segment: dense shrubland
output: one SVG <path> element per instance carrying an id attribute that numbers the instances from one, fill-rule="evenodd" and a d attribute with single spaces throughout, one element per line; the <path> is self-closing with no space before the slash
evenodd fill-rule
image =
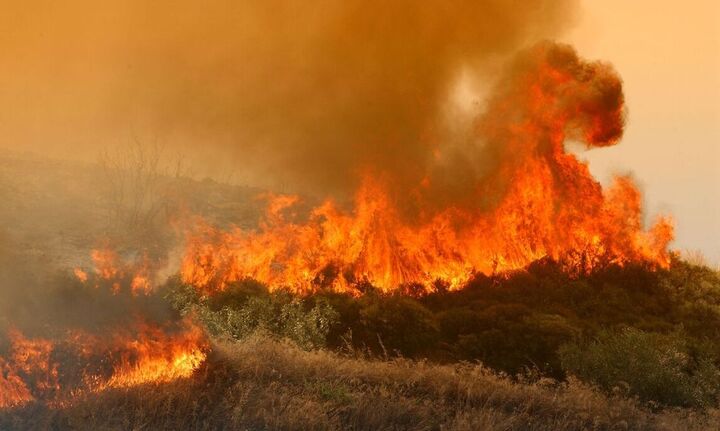
<path id="1" fill-rule="evenodd" d="M 429 295 L 383 294 L 369 286 L 359 298 L 321 290 L 308 297 L 298 298 L 283 290 L 269 292 L 266 286 L 251 280 L 235 283 L 219 294 L 205 298 L 175 278 L 167 283 L 165 295 L 180 313 L 195 313 L 214 336 L 241 340 L 260 330 L 275 337 L 292 340 L 303 349 L 325 347 L 336 350 L 350 350 L 372 356 L 424 359 L 439 363 L 478 361 L 492 370 L 514 376 L 550 377 L 562 382 L 572 376 L 609 393 L 623 393 L 655 406 L 716 407 L 720 388 L 720 275 L 713 269 L 676 260 L 670 270 L 650 271 L 641 266 L 610 267 L 583 277 L 569 277 L 552 261 L 540 261 L 523 271 L 496 277 L 477 276 L 463 290 L 451 292 L 441 289 Z M 420 291 L 408 285 L 406 291 Z"/>

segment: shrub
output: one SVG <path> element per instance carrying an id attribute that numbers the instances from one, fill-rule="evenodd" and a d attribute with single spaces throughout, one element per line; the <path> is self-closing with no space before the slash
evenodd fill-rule
<path id="1" fill-rule="evenodd" d="M 314 349 L 326 346 L 331 327 L 338 321 L 338 314 L 324 298 L 317 298 L 312 301 L 295 296 L 285 291 L 268 292 L 266 287 L 257 282 L 250 280 L 234 284 L 224 291 L 210 298 L 198 296 L 196 289 L 176 281 L 175 283 L 168 283 L 166 297 L 173 307 L 182 314 L 194 313 L 205 326 L 212 335 L 240 340 L 260 331 L 282 338 L 290 339 L 303 349 Z"/>
<path id="2" fill-rule="evenodd" d="M 354 343 L 372 348 L 379 353 L 386 349 L 388 353 L 398 352 L 404 355 L 415 356 L 432 351 L 436 346 L 439 332 L 433 314 L 415 299 L 399 295 L 367 295 L 361 299 L 360 319 L 352 330 Z"/>
<path id="3" fill-rule="evenodd" d="M 165 285 L 162 286 L 163 291 L 162 293 L 164 298 L 168 301 L 172 308 L 176 310 L 182 315 L 188 314 L 199 302 L 197 291 L 193 286 L 181 282 L 180 277 L 177 275 L 170 278 Z"/>
<path id="4" fill-rule="evenodd" d="M 687 345 L 687 341 L 676 333 L 668 335 L 644 332 L 633 328 L 627 328 L 617 331 L 601 331 L 595 340 L 588 343 L 569 343 L 561 347 L 558 352 L 564 369 L 584 381 L 594 384 L 607 391 L 623 388 L 630 394 L 638 396 L 642 401 L 650 401 L 675 406 L 703 406 L 712 405 L 717 401 L 720 389 L 720 371 L 713 362 L 712 357 Z"/>
<path id="5" fill-rule="evenodd" d="M 228 306 L 216 311 L 204 306 L 198 308 L 198 315 L 210 332 L 217 336 L 225 336 L 237 340 L 243 339 L 259 331 L 263 331 L 273 335 L 291 340 L 304 349 L 313 349 L 326 346 L 327 337 L 331 327 L 337 320 L 338 316 L 334 309 L 324 301 L 316 301 L 314 305 L 308 309 L 304 301 L 299 298 L 280 293 L 266 296 L 257 296 L 248 298 L 244 304 L 238 307 L 232 307 Z"/>

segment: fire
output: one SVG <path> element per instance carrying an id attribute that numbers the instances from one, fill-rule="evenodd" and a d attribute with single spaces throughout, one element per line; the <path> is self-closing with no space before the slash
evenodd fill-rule
<path id="1" fill-rule="evenodd" d="M 8 331 L 10 346 L 7 358 L 0 356 L 0 409 L 21 405 L 36 400 L 55 402 L 66 402 L 78 394 L 140 385 L 150 383 L 166 383 L 176 379 L 189 377 L 206 359 L 208 346 L 201 329 L 186 319 L 177 327 L 172 328 L 139 322 L 132 330 L 117 328 L 109 338 L 78 331 L 69 332 L 63 339 L 55 341 L 39 338 L 27 339 L 16 330 Z"/>
<path id="2" fill-rule="evenodd" d="M 106 280 L 114 279 L 120 272 L 118 265 L 119 258 L 116 252 L 108 247 L 103 249 L 92 250 L 91 254 L 92 260 L 95 266 L 96 273 L 102 278 Z"/>
<path id="3" fill-rule="evenodd" d="M 161 383 L 188 377 L 204 362 L 206 355 L 202 331 L 198 326 L 188 325 L 185 331 L 172 335 L 168 335 L 159 328 L 147 325 L 143 325 L 138 335 L 132 338 L 125 338 L 116 336 L 112 346 L 119 351 L 120 361 L 114 368 L 112 376 L 102 387 L 129 387 L 151 382 L 156 383 Z"/>
<path id="4" fill-rule="evenodd" d="M 113 295 L 127 294 L 120 306 L 132 316 L 128 320 L 103 327 L 100 334 L 71 326 L 62 332 L 56 328 L 52 338 L 27 337 L 15 328 L 0 334 L 0 408 L 9 408 L 35 401 L 56 405 L 71 403 L 78 396 L 114 388 L 124 388 L 147 384 L 167 383 L 177 379 L 190 377 L 205 361 L 209 347 L 204 331 L 188 317 L 178 321 L 155 322 L 146 318 L 147 304 L 139 295 L 146 296 L 153 294 L 154 269 L 146 255 L 133 259 L 124 259 L 113 249 L 106 247 L 91 252 L 94 270 L 87 271 L 79 267 L 73 270 L 75 277 L 88 289 L 108 288 Z"/>
<path id="5" fill-rule="evenodd" d="M 629 177 L 618 177 L 606 191 L 590 174 L 587 164 L 565 150 L 566 140 L 582 141 L 588 148 L 615 145 L 622 135 L 625 109 L 620 79 L 607 64 L 583 62 L 570 47 L 542 44 L 520 58 L 489 101 L 486 112 L 476 120 L 477 138 L 496 162 L 492 170 L 466 189 L 464 202 L 445 201 L 438 205 L 432 169 L 422 170 L 412 190 L 398 190 L 393 173 L 367 171 L 355 196 L 351 210 L 343 210 L 331 199 L 314 208 L 306 221 L 285 215 L 300 199 L 295 196 L 269 196 L 266 214 L 256 230 L 233 229 L 225 232 L 201 222 L 188 236 L 181 272 L 183 280 L 208 293 L 225 288 L 229 283 L 247 278 L 259 280 L 273 288 L 286 287 L 303 294 L 321 288 L 358 293 L 361 285 L 367 282 L 388 292 L 409 284 L 419 284 L 431 292 L 438 280 L 453 289 L 461 288 L 474 273 L 490 274 L 517 269 L 545 256 L 561 262 L 572 273 L 585 273 L 604 265 L 640 262 L 657 267 L 669 266 L 668 244 L 674 236 L 671 221 L 661 217 L 648 230 L 643 227 L 641 195 Z M 408 198 L 413 208 L 420 208 L 413 217 L 408 215 Z M 442 158 L 442 151 L 435 151 L 430 159 Z"/>
<path id="6" fill-rule="evenodd" d="M 86 272 L 80 268 L 75 268 L 73 271 L 77 279 L 83 283 L 87 282 L 88 278 L 88 276 Z"/>
<path id="7" fill-rule="evenodd" d="M 149 295 L 153 289 L 153 285 L 150 275 L 150 265 L 149 258 L 144 255 L 130 262 L 123 260 L 111 247 L 106 247 L 97 249 L 91 251 L 91 256 L 94 266 L 95 282 L 94 286 L 99 287 L 101 280 L 111 283 L 111 289 L 116 295 L 120 292 L 123 281 L 126 277 L 130 278 L 129 286 L 131 294 L 135 296 L 140 295 Z M 88 272 L 80 268 L 75 268 L 73 271 L 76 278 L 83 283 L 87 283 L 90 278 Z"/>
<path id="8" fill-rule="evenodd" d="M 13 367 L 0 357 L 0 409 L 24 404 L 33 400 L 34 398 L 22 378 L 18 376 Z"/>
<path id="9" fill-rule="evenodd" d="M 57 367 L 51 363 L 50 356 L 52 349 L 52 343 L 44 339 L 28 339 L 16 330 L 11 330 L 7 333 L 11 346 L 7 360 L 0 356 L 0 368 L 3 372 L 0 376 L 0 386 L 4 389 L 0 394 L 0 408 L 9 407 L 22 404 L 35 399 L 33 393 L 45 395 L 52 395 L 53 391 L 58 390 L 58 380 Z"/>

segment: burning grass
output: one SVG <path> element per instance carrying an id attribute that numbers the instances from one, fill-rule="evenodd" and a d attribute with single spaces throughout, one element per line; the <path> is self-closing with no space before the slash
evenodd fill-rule
<path id="1" fill-rule="evenodd" d="M 190 377 L 206 358 L 207 345 L 202 330 L 187 320 L 178 325 L 161 325 L 139 322 L 132 328 L 116 328 L 107 336 L 96 335 L 79 331 L 71 331 L 62 339 L 27 338 L 16 330 L 10 331 L 6 356 L 0 355 L 0 387 L 4 388 L 0 393 L 0 408 L 16 407 L 34 401 L 56 405 L 72 403 L 75 398 L 83 394 L 100 392 L 113 388 L 138 386 L 148 383 L 166 383 L 177 379 Z"/>
<path id="2" fill-rule="evenodd" d="M 618 396 L 607 397 L 576 381 L 561 384 L 551 381 L 515 382 L 474 364 L 436 365 L 404 359 L 386 361 L 339 355 L 325 351 L 303 351 L 291 344 L 256 335 L 237 343 L 217 345 L 211 359 L 189 379 L 161 385 L 154 383 L 135 388 L 117 389 L 78 399 L 71 404 L 54 409 L 36 403 L 0 412 L 0 426 L 4 429 L 174 429 L 341 429 L 368 430 L 399 429 L 430 430 L 434 429 L 465 430 L 477 429 L 498 430 L 700 430 L 713 429 L 720 425 L 718 413 L 712 410 L 705 414 L 679 409 L 653 413 L 633 400 Z"/>
<path id="3" fill-rule="evenodd" d="M 92 254 L 96 269 L 90 272 L 76 267 L 71 278 L 68 274 L 54 278 L 43 290 L 43 300 L 55 305 L 38 309 L 40 315 L 21 323 L 31 328 L 29 334 L 5 321 L 0 329 L 0 408 L 10 408 L 34 402 L 55 406 L 65 405 L 86 394 L 93 394 L 116 388 L 131 387 L 150 383 L 167 383 L 190 376 L 205 360 L 209 346 L 203 329 L 189 317 L 179 318 L 162 299 L 153 294 L 143 258 L 138 265 L 121 262 L 113 250 L 96 250 Z M 138 288 L 140 279 L 146 281 Z"/>

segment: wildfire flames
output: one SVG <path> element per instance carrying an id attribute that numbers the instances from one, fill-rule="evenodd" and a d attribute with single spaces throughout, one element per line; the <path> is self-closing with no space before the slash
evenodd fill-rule
<path id="1" fill-rule="evenodd" d="M 141 294 L 146 295 L 152 293 L 152 286 L 150 278 L 150 265 L 146 255 L 134 262 L 130 263 L 124 262 L 113 249 L 107 246 L 99 249 L 92 250 L 91 255 L 98 281 L 101 280 L 112 283 L 112 291 L 116 294 L 120 292 L 122 281 L 125 277 L 130 277 L 129 289 L 132 295 L 136 296 Z M 77 279 L 83 283 L 88 283 L 88 273 L 84 270 L 80 268 L 74 268 L 74 274 Z M 99 287 L 98 283 L 95 283 L 94 287 Z"/>
<path id="2" fill-rule="evenodd" d="M 35 400 L 63 402 L 80 393 L 152 383 L 162 383 L 189 376 L 205 361 L 207 346 L 202 330 L 189 321 L 184 321 L 178 328 L 166 328 L 139 321 L 134 328 L 116 328 L 108 339 L 83 332 L 70 332 L 60 342 L 39 338 L 26 338 L 15 329 L 8 333 L 9 346 L 7 359 L 0 356 L 0 408 L 14 407 Z"/>
<path id="3" fill-rule="evenodd" d="M 545 43 L 521 55 L 489 99 L 485 111 L 474 121 L 474 160 L 488 159 L 488 164 L 461 181 L 462 190 L 444 191 L 449 151 L 430 139 L 427 144 L 428 164 L 416 168 L 416 179 L 364 166 L 362 179 L 349 209 L 329 198 L 305 215 L 301 213 L 299 196 L 268 195 L 266 213 L 256 230 L 231 229 L 226 232 L 202 221 L 189 230 L 181 270 L 182 279 L 207 295 L 226 288 L 229 283 L 250 278 L 266 283 L 270 289 L 287 288 L 303 295 L 322 288 L 359 294 L 368 283 L 388 292 L 413 286 L 428 293 L 441 286 L 459 290 L 475 273 L 494 274 L 520 269 L 541 258 L 551 258 L 572 274 L 583 274 L 605 266 L 639 262 L 655 268 L 670 265 L 668 245 L 674 235 L 671 221 L 660 217 L 649 229 L 644 227 L 640 192 L 629 177 L 617 177 L 605 191 L 590 173 L 587 164 L 565 150 L 566 141 L 582 141 L 588 148 L 615 145 L 623 134 L 625 108 L 621 81 L 609 65 L 581 60 L 570 47 Z M 0 345 L 0 409 L 40 400 L 63 403 L 78 394 L 148 383 L 159 383 L 190 376 L 204 361 L 209 347 L 201 329 L 189 320 L 163 324 L 138 316 L 134 324 L 112 328 L 108 337 L 71 329 L 56 339 L 27 338 L 17 330 L 8 331 L 5 345 Z M 128 302 L 147 300 L 153 293 L 152 266 L 146 256 L 127 263 L 109 247 L 92 251 L 94 270 L 74 269 L 76 280 L 90 289 L 110 288 L 109 297 L 123 296 Z"/>
<path id="4" fill-rule="evenodd" d="M 415 282 L 430 292 L 437 281 L 458 289 L 476 272 L 488 274 L 522 268 L 540 258 L 549 257 L 562 263 L 571 272 L 587 272 L 603 265 L 641 262 L 665 268 L 669 263 L 668 244 L 673 238 L 671 221 L 661 217 L 648 229 L 643 229 L 641 195 L 629 177 L 618 177 L 606 191 L 591 175 L 586 164 L 565 150 L 566 140 L 582 141 L 588 148 L 614 145 L 621 138 L 624 124 L 624 102 L 621 81 L 609 65 L 581 61 L 570 47 L 544 44 L 520 57 L 507 77 L 500 82 L 485 111 L 475 122 L 476 139 L 496 162 L 491 172 L 465 188 L 463 200 L 437 199 L 436 182 L 443 180 L 430 168 L 418 168 L 420 175 L 411 190 L 398 190 L 392 173 L 367 170 L 350 211 L 343 210 L 331 199 L 313 209 L 307 221 L 287 216 L 300 200 L 295 196 L 276 196 L 269 199 L 267 211 L 257 230 L 219 230 L 204 223 L 190 232 L 182 268 L 183 280 L 209 293 L 237 280 L 252 278 L 268 284 L 271 288 L 286 287 L 303 294 L 322 287 L 354 292 L 361 283 L 371 283 L 387 292 Z M 443 148 L 428 147 L 433 159 L 443 159 Z M 413 208 L 419 208 L 414 217 L 407 216 L 408 198 Z"/>
<path id="5" fill-rule="evenodd" d="M 47 391 L 55 389 L 57 385 L 57 370 L 51 367 L 48 359 L 53 345 L 48 340 L 27 340 L 19 333 L 12 330 L 9 334 L 12 345 L 9 361 L 0 357 L 0 402 L 0 408 L 4 408 L 25 403 L 34 399 L 33 395 L 25 380 L 32 379 L 36 384 L 39 391 Z"/>
<path id="6" fill-rule="evenodd" d="M 190 376 L 205 360 L 209 348 L 203 330 L 188 318 L 178 322 L 154 322 L 138 315 L 131 324 L 106 328 L 102 336 L 82 330 L 70 329 L 52 340 L 43 338 L 27 338 L 15 328 L 6 332 L 7 347 L 0 346 L 0 408 L 9 408 L 37 400 L 59 404 L 70 402 L 78 395 L 116 388 L 130 387 L 150 383 L 163 383 Z M 79 282 L 94 290 L 108 285 L 113 296 L 127 293 L 130 298 L 151 293 L 147 260 L 145 256 L 136 263 L 125 263 L 111 248 L 102 248 L 90 253 L 96 269 L 90 273 L 76 267 L 74 273 Z"/>

